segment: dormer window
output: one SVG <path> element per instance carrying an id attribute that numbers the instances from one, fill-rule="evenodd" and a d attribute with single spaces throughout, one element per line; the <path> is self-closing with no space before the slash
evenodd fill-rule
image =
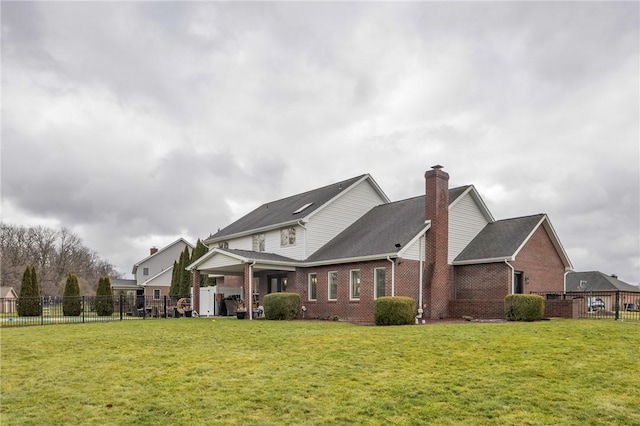
<path id="1" fill-rule="evenodd" d="M 312 205 L 313 205 L 313 202 L 312 202 L 304 205 L 292 213 L 295 215 L 300 213 Z"/>
<path id="2" fill-rule="evenodd" d="M 286 228 L 281 230 L 281 246 L 285 246 L 294 245 L 296 244 L 296 231 L 295 227 L 290 227 L 292 228 Z"/>

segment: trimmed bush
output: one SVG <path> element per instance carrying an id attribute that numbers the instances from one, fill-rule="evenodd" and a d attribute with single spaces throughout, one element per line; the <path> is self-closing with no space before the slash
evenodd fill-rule
<path id="1" fill-rule="evenodd" d="M 543 318 L 545 306 L 543 297 L 538 295 L 513 294 L 505 297 L 504 302 L 504 309 L 506 321 L 533 321 L 540 320 Z"/>
<path id="2" fill-rule="evenodd" d="M 40 294 L 40 290 L 36 271 L 34 266 L 27 266 L 23 274 L 21 287 L 17 303 L 17 311 L 19 316 L 40 316 L 42 312 L 42 308 Z"/>
<path id="3" fill-rule="evenodd" d="M 79 316 L 81 313 L 81 302 L 79 286 L 77 276 L 70 272 L 67 278 L 64 290 L 63 305 L 63 316 Z"/>
<path id="4" fill-rule="evenodd" d="M 98 316 L 111 316 L 114 311 L 114 304 L 111 286 L 109 277 L 104 276 L 99 279 L 98 287 L 97 289 L 95 306 L 96 312 Z"/>
<path id="5" fill-rule="evenodd" d="M 415 300 L 409 297 L 387 297 L 381 297 L 375 300 L 374 309 L 374 319 L 376 325 L 406 325 L 415 323 L 416 312 L 417 313 Z"/>
<path id="6" fill-rule="evenodd" d="M 280 293 L 272 293 L 265 296 L 263 301 L 265 318 L 269 320 L 291 320 L 296 318 L 301 310 L 301 302 L 300 295 L 296 293 L 290 293 L 282 292 Z"/>

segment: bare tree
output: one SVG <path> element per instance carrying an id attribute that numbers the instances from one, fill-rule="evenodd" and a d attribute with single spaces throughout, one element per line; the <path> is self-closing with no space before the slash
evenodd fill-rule
<path id="1" fill-rule="evenodd" d="M 116 278 L 121 275 L 106 261 L 101 259 L 96 252 L 86 247 L 79 236 L 67 228 L 62 228 L 57 231 L 43 226 L 27 227 L 1 223 L 0 250 L 0 281 L 3 286 L 11 286 L 19 290 L 21 281 L 21 275 L 26 265 L 33 265 L 37 267 L 40 280 L 41 291 L 43 295 L 62 295 L 65 278 L 69 272 L 75 273 L 84 288 L 95 290 L 99 277 L 106 276 Z"/>

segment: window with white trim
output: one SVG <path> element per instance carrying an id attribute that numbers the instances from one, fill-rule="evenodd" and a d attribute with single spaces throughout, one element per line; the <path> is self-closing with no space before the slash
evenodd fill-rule
<path id="1" fill-rule="evenodd" d="M 309 301 L 313 301 L 317 300 L 317 274 L 315 273 L 310 273 L 308 277 L 308 299 Z"/>
<path id="2" fill-rule="evenodd" d="M 252 250 L 258 252 L 264 252 L 265 250 L 265 235 L 266 234 L 263 233 L 259 234 L 254 234 L 252 237 Z"/>
<path id="3" fill-rule="evenodd" d="M 156 300 L 160 300 L 160 289 L 154 289 L 153 292 L 153 299 Z"/>
<path id="4" fill-rule="evenodd" d="M 291 228 L 286 228 L 281 230 L 281 246 L 285 246 L 294 245 L 296 244 L 296 228 L 294 227 L 289 227 Z"/>
<path id="5" fill-rule="evenodd" d="M 360 270 L 350 270 L 350 300 L 359 300 L 360 298 L 361 281 L 360 276 Z"/>
<path id="6" fill-rule="evenodd" d="M 328 273 L 328 300 L 337 300 L 338 294 L 338 280 L 337 271 L 332 271 Z"/>
<path id="7" fill-rule="evenodd" d="M 378 299 L 377 298 L 385 296 L 385 268 L 374 268 L 374 298 Z"/>

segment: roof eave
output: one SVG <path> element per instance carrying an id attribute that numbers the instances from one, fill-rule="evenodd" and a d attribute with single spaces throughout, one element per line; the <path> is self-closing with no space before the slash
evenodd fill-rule
<path id="1" fill-rule="evenodd" d="M 376 260 L 383 260 L 389 258 L 395 258 L 399 257 L 398 252 L 393 252 L 391 253 L 387 253 L 371 255 L 336 259 L 329 259 L 320 261 L 306 262 L 298 264 L 298 266 L 303 267 L 310 267 L 349 263 L 362 262 Z"/>
<path id="2" fill-rule="evenodd" d="M 218 237 L 213 236 L 203 241 L 203 244 L 207 245 L 210 244 L 214 244 L 218 242 L 227 241 L 234 239 L 252 235 L 259 233 L 273 230 L 297 224 L 302 220 L 304 222 L 303 218 L 297 218 L 292 220 L 262 227 L 248 230 L 227 235 Z"/>
<path id="3" fill-rule="evenodd" d="M 514 256 L 500 256 L 502 257 L 487 258 L 481 259 L 459 260 L 458 261 L 454 260 L 451 264 L 455 266 L 469 265 L 489 263 L 495 263 L 511 261 L 515 260 Z"/>

